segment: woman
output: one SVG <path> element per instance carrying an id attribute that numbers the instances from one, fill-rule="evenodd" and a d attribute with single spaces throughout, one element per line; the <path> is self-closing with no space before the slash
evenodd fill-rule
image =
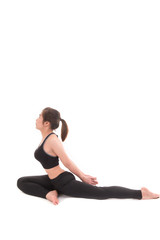
<path id="1" fill-rule="evenodd" d="M 60 121 L 62 121 L 61 136 L 62 142 L 66 139 L 68 132 L 68 126 L 65 120 L 60 118 L 60 113 L 56 110 L 47 106 L 41 113 L 36 121 L 36 128 L 41 131 L 42 136 L 42 140 L 40 144 L 34 153 L 35 158 L 41 163 L 47 174 L 38 176 L 30 176 L 22 177 L 18 179 L 17 184 L 18 188 L 27 194 L 47 199 L 55 205 L 59 204 L 58 198 L 58 194 L 63 194 L 74 197 L 97 199 L 119 198 L 120 199 L 130 198 L 137 199 L 154 199 L 159 198 L 160 195 L 152 193 L 146 188 L 141 188 L 141 190 L 135 190 L 122 187 L 118 186 L 102 187 L 94 186 L 98 183 L 95 177 L 90 176 L 83 173 L 71 160 L 66 153 L 61 142 L 58 137 L 53 131 L 53 130 L 58 128 Z M 59 158 L 60 158 L 64 166 L 71 171 L 64 171 L 59 165 Z M 74 174 L 79 177 L 82 181 L 76 181 Z"/>

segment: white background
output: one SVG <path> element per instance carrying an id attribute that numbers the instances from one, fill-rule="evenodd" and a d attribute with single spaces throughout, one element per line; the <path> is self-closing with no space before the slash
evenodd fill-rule
<path id="1" fill-rule="evenodd" d="M 32 0 L 22 1 L 13 1 L 1 0 L 0 5 L 0 73 L 1 85 L 0 89 L 1 165 L 0 181 L 1 185 L 1 234 L 3 239 L 80 239 L 151 239 L 159 237 L 159 230 L 160 200 L 147 200 L 143 201 L 130 199 L 120 200 L 116 199 L 102 200 L 81 199 L 61 197 L 59 206 L 54 206 L 47 200 L 30 196 L 23 193 L 16 186 L 17 179 L 22 176 L 45 174 L 41 165 L 34 158 L 33 153 L 42 139 L 41 134 L 35 127 L 35 121 L 42 109 L 46 107 L 51 107 L 58 110 L 69 126 L 69 135 L 63 144 L 69 156 L 84 173 L 98 177 L 99 186 L 110 186 L 117 185 L 135 189 L 140 189 L 143 185 L 155 193 L 160 193 L 159 161 L 160 157 L 160 69 L 160 8 L 159 1 L 87 1 L 39 1 Z M 56 131 L 60 138 L 61 125 Z"/>

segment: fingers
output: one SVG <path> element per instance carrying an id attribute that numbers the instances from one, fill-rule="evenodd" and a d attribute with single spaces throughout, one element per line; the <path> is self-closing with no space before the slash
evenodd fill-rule
<path id="1" fill-rule="evenodd" d="M 91 185 L 97 185 L 97 183 L 91 183 Z"/>
<path id="2" fill-rule="evenodd" d="M 95 185 L 99 183 L 98 182 L 96 177 L 92 177 L 92 181 Z"/>
<path id="3" fill-rule="evenodd" d="M 94 179 L 92 178 L 91 184 L 94 185 L 98 184 L 98 182 L 95 177 Z"/>
<path id="4" fill-rule="evenodd" d="M 93 181 L 97 179 L 96 177 L 88 176 L 92 179 L 90 180 L 94 180 Z"/>
<path id="5" fill-rule="evenodd" d="M 88 183 L 92 185 L 94 185 L 98 184 L 97 178 L 89 175 L 85 175 L 86 177 L 86 179 L 84 179 L 84 182 Z"/>

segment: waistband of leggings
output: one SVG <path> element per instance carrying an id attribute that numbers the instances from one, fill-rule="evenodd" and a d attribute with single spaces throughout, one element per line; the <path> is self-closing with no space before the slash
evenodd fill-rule
<path id="1" fill-rule="evenodd" d="M 58 181 L 63 177 L 66 175 L 70 175 L 74 176 L 71 172 L 65 171 L 63 172 L 56 177 L 57 178 L 50 179 L 52 182 L 57 181 Z"/>

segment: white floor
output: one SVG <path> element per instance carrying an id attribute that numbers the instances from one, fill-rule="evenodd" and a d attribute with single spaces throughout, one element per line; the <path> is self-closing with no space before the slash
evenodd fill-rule
<path id="1" fill-rule="evenodd" d="M 2 227 L 1 232 L 3 239 L 8 239 L 12 236 L 13 239 L 21 240 L 36 239 L 111 239 L 109 240 L 116 239 L 132 240 L 139 239 L 158 239 L 159 233 L 160 200 L 134 200 L 130 199 L 120 200 L 116 199 L 100 200 L 83 199 L 73 198 L 65 196 L 61 196 L 59 205 L 55 206 L 50 202 L 44 199 L 39 198 L 26 195 L 16 188 L 14 194 L 11 194 L 10 199 L 4 200 L 2 205 L 3 209 Z"/>
<path id="2" fill-rule="evenodd" d="M 17 0 L 0 1 L 0 64 L 1 68 L 0 75 L 1 85 L 0 104 L 0 125 L 1 163 L 0 184 L 1 188 L 0 207 L 0 239 L 31 240 L 69 239 L 84 240 L 96 239 L 101 240 L 151 240 L 160 238 L 159 226 L 160 210 L 160 200 L 119 200 L 115 199 L 101 200 L 80 199 L 65 197 L 61 197 L 59 205 L 55 206 L 46 200 L 26 195 L 17 188 L 16 181 L 19 177 L 27 175 L 45 174 L 39 162 L 35 160 L 33 154 L 41 139 L 41 135 L 35 128 L 35 120 L 44 107 L 51 107 L 57 109 L 66 121 L 69 127 L 69 133 L 64 144 L 68 154 L 81 170 L 88 174 L 97 177 L 100 185 L 116 185 L 138 189 L 143 186 L 147 187 L 154 192 L 160 193 L 159 163 L 160 157 L 160 83 L 159 59 L 160 53 L 160 36 L 159 32 L 160 14 L 159 1 L 147 1 L 143 0 L 133 1 L 122 0 L 112 1 L 75 0 L 49 1 L 29 0 L 25 1 Z M 60 137 L 61 127 L 56 131 Z"/>

